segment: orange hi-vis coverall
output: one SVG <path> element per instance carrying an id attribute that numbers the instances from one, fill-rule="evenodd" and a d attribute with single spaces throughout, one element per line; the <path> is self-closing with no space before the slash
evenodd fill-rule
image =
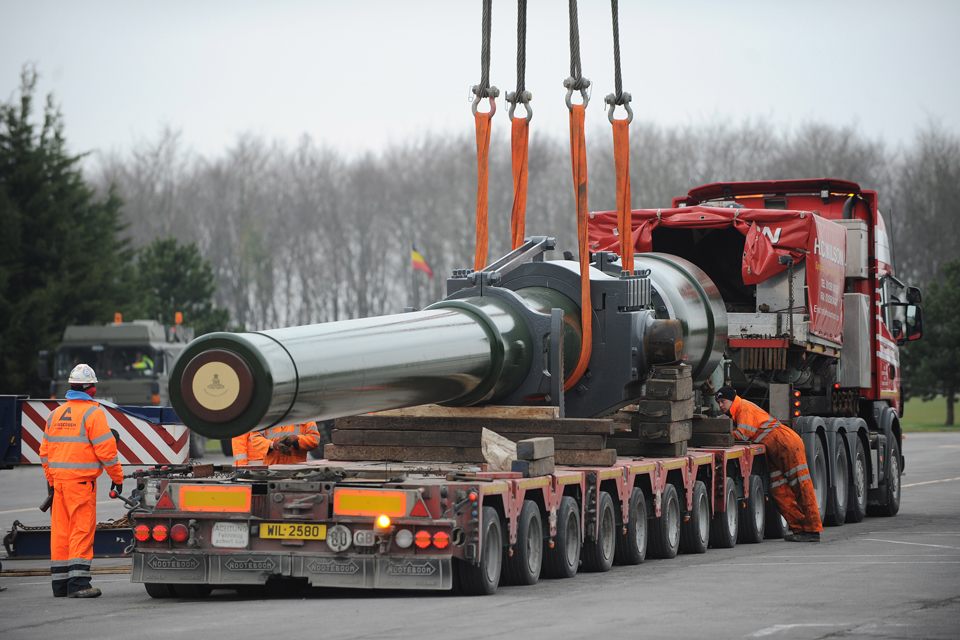
<path id="1" fill-rule="evenodd" d="M 805 448 L 800 436 L 751 402 L 737 396 L 730 408 L 730 414 L 737 425 L 734 432 L 739 438 L 766 445 L 767 461 L 770 472 L 771 496 L 793 532 L 819 532 L 823 529 L 820 517 L 815 491 L 805 456 Z"/>
<path id="2" fill-rule="evenodd" d="M 320 436 L 318 428 L 315 422 L 308 422 L 303 424 L 272 427 L 262 431 L 258 431 L 251 434 L 249 449 L 249 455 L 257 455 L 263 458 L 263 464 L 267 465 L 300 463 L 306 461 L 307 451 L 315 449 L 319 446 Z M 271 445 L 275 440 L 291 435 L 297 436 L 299 448 L 294 448 L 292 455 L 285 455 L 279 451 L 271 449 Z"/>
<path id="3" fill-rule="evenodd" d="M 232 438 L 232 448 L 234 460 L 234 466 L 263 465 L 263 460 L 259 458 L 257 454 L 249 448 L 252 433 L 248 433 Z"/>
<path id="4" fill-rule="evenodd" d="M 48 484 L 54 487 L 51 528 L 51 571 L 53 592 L 56 597 L 66 596 L 70 593 L 90 588 L 90 576 L 96 520 L 96 481 L 104 468 L 115 484 L 123 484 L 123 473 L 118 457 L 116 441 L 108 426 L 104 411 L 85 393 L 71 390 L 67 395 L 67 402 L 50 413 L 39 451 Z"/>

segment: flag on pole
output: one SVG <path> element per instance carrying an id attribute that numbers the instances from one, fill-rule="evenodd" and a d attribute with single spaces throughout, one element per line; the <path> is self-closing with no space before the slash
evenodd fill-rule
<path id="1" fill-rule="evenodd" d="M 415 245 L 412 245 L 412 249 L 411 256 L 413 269 L 425 272 L 432 280 L 433 276 L 432 270 L 418 251 L 416 250 Z"/>

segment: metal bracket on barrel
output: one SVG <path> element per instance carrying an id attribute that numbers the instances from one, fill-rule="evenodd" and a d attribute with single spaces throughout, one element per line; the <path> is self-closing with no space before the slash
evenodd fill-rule
<path id="1" fill-rule="evenodd" d="M 563 339 L 564 311 L 559 308 L 553 308 L 551 312 L 550 351 L 550 376 L 551 400 L 553 405 L 559 407 L 559 418 L 565 418 L 564 397 Z"/>
<path id="2" fill-rule="evenodd" d="M 555 238 L 540 236 L 534 236 L 525 239 L 524 244 L 486 267 L 480 271 L 470 273 L 466 277 L 469 283 L 476 285 L 479 281 L 481 287 L 498 285 L 504 275 L 529 260 L 543 262 L 543 253 L 556 247 Z"/>

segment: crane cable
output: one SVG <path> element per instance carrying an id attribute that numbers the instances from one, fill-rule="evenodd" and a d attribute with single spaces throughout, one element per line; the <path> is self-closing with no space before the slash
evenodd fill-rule
<path id="1" fill-rule="evenodd" d="M 475 97 L 472 104 L 472 111 L 475 117 L 478 167 L 476 244 L 474 270 L 478 271 L 486 267 L 489 230 L 488 229 L 488 193 L 489 165 L 488 160 L 492 118 L 496 111 L 495 98 L 499 96 L 499 90 L 489 84 L 490 41 L 492 0 L 483 0 L 481 59 L 481 84 L 471 87 Z M 490 109 L 488 113 L 479 112 L 477 108 L 481 98 L 489 98 Z"/>
<path id="2" fill-rule="evenodd" d="M 506 101 L 510 103 L 509 116 L 512 124 L 511 135 L 512 165 L 514 197 L 511 213 L 511 223 L 512 249 L 516 249 L 523 244 L 525 232 L 525 218 L 527 194 L 529 134 L 529 123 L 534 115 L 530 103 L 533 94 L 525 90 L 525 52 L 527 0 L 518 0 L 517 41 L 517 90 L 506 94 Z M 522 104 L 526 112 L 526 118 L 514 118 L 514 112 L 517 104 Z"/>
<path id="3" fill-rule="evenodd" d="M 605 103 L 609 105 L 608 118 L 613 128 L 613 136 L 616 182 L 616 199 L 622 270 L 631 275 L 634 270 L 634 247 L 631 221 L 631 194 L 629 160 L 629 126 L 633 118 L 633 111 L 630 106 L 631 94 L 622 92 L 618 18 L 618 0 L 611 0 L 611 7 L 613 31 L 615 78 L 615 93 L 605 96 Z M 627 113 L 627 119 L 614 119 L 614 111 L 617 105 L 623 106 Z"/>
<path id="4" fill-rule="evenodd" d="M 582 337 L 580 356 L 576 367 L 565 380 L 564 391 L 570 390 L 580 379 L 586 370 L 592 354 L 592 306 L 590 288 L 589 257 L 587 223 L 587 169 L 584 127 L 585 112 L 589 99 L 587 90 L 590 86 L 590 81 L 582 76 L 580 54 L 577 8 L 577 0 L 569 0 L 570 64 L 570 76 L 563 83 L 567 90 L 565 101 L 570 113 L 570 135 L 572 174 L 576 202 L 579 256 L 581 280 L 581 315 Z M 581 92 L 582 104 L 576 105 L 572 103 L 572 94 L 574 90 Z"/>

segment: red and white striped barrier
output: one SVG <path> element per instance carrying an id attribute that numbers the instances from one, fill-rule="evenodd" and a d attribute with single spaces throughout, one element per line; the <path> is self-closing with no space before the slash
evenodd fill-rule
<path id="1" fill-rule="evenodd" d="M 109 428 L 119 433 L 118 451 L 120 463 L 134 465 L 177 464 L 185 462 L 189 456 L 189 431 L 185 425 L 179 424 L 159 425 L 114 408 L 101 405 L 106 414 Z M 21 464 L 40 464 L 39 449 L 49 414 L 63 404 L 64 400 L 27 400 L 22 403 L 21 432 Z"/>

